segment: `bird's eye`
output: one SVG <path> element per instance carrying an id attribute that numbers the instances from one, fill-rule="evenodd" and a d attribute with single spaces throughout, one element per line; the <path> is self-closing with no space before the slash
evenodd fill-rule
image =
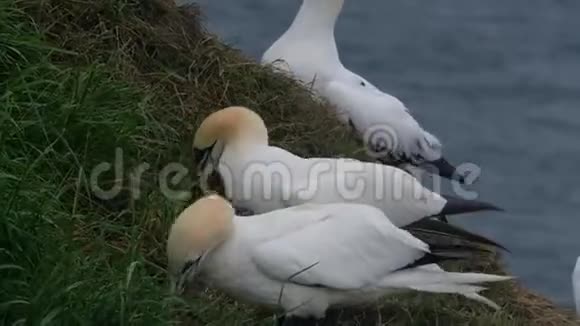
<path id="1" fill-rule="evenodd" d="M 361 80 L 360 85 L 364 87 L 366 86 L 366 83 L 363 81 L 362 82 Z"/>

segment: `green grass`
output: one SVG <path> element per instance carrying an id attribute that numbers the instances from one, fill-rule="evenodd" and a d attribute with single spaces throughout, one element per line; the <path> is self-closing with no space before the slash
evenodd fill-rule
<path id="1" fill-rule="evenodd" d="M 145 207 L 117 212 L 107 212 L 91 202 L 87 172 L 97 163 L 108 160 L 116 147 L 123 148 L 128 156 L 134 157 L 143 149 L 138 138 L 157 133 L 150 125 L 149 104 L 145 93 L 113 77 L 101 63 L 72 67 L 59 64 L 54 58 L 69 53 L 48 47 L 32 21 L 14 7 L 12 2 L 1 0 L 0 33 L 2 37 L 0 63 L 3 74 L 0 84 L 0 188 L 0 205 L 3 214 L 0 229 L 2 263 L 0 267 L 2 286 L 0 293 L 0 315 L 5 326 L 20 321 L 29 324 L 71 324 L 103 322 L 107 324 L 162 323 L 170 318 L 170 298 L 165 296 L 160 286 L 163 282 L 162 268 L 147 260 L 142 250 L 148 225 L 142 218 Z"/>
<path id="2" fill-rule="evenodd" d="M 191 167 L 191 138 L 196 126 L 210 112 L 229 105 L 247 105 L 263 115 L 271 131 L 272 141 L 303 155 L 355 156 L 357 146 L 324 107 L 314 102 L 301 87 L 251 62 L 207 33 L 200 24 L 199 12 L 193 8 L 178 10 L 169 1 L 105 0 L 20 1 L 0 0 L 0 190 L 0 324 L 5 325 L 165 325 L 175 323 L 190 325 L 273 325 L 272 313 L 244 305 L 211 291 L 189 299 L 171 298 L 167 293 L 164 250 L 167 228 L 182 208 L 200 193 L 190 174 L 171 188 L 193 192 L 180 200 L 164 197 L 158 185 L 159 171 L 170 162 Z M 505 307 L 499 314 L 459 297 L 414 294 L 385 299 L 383 321 L 391 325 L 471 324 L 476 325 L 575 325 L 573 319 L 547 302 L 512 284 L 494 287 L 489 295 Z M 92 190 L 91 173 L 102 162 L 114 163 L 117 148 L 123 152 L 123 176 L 105 172 L 98 180 L 98 185 L 106 189 L 122 184 L 121 192 L 112 199 L 99 199 Z M 142 176 L 138 197 L 131 184 L 131 172 L 145 162 L 150 167 Z M 502 272 L 495 257 L 485 257 L 479 264 L 479 270 Z M 344 318 L 354 324 L 358 317 Z"/>

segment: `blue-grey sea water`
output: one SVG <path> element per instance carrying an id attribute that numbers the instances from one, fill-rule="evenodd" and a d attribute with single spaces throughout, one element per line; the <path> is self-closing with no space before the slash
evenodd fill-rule
<path id="1" fill-rule="evenodd" d="M 513 253 L 504 255 L 507 265 L 524 285 L 568 307 L 572 306 L 571 273 L 580 247 L 580 0 L 432 0 L 347 0 L 337 25 L 336 36 L 341 57 L 347 67 L 360 74 L 383 90 L 401 99 L 412 111 L 418 121 L 442 140 L 447 157 L 454 162 L 475 162 L 482 168 L 482 176 L 472 188 L 479 192 L 481 198 L 506 208 L 506 213 L 473 214 L 469 218 L 452 220 L 505 244 Z M 206 16 L 209 29 L 231 45 L 257 59 L 290 24 L 300 4 L 301 0 L 198 0 Z"/>

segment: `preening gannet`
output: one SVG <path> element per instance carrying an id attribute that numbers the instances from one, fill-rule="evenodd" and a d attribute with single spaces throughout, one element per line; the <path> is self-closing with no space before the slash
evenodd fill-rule
<path id="1" fill-rule="evenodd" d="M 398 227 L 405 226 L 425 217 L 456 214 L 486 210 L 499 210 L 494 206 L 484 202 L 437 194 L 424 187 L 418 180 L 408 173 L 396 167 L 342 158 L 303 158 L 281 148 L 268 145 L 268 131 L 261 117 L 253 111 L 244 107 L 229 107 L 210 114 L 200 125 L 194 136 L 194 151 L 197 167 L 200 171 L 202 184 L 206 176 L 217 171 L 221 177 L 226 194 L 236 207 L 242 207 L 256 213 L 261 213 L 305 203 L 324 203 L 347 202 L 366 204 L 379 208 Z"/>
<path id="2" fill-rule="evenodd" d="M 214 195 L 198 200 L 181 213 L 170 230 L 167 245 L 168 267 L 175 293 L 181 293 L 190 281 L 197 277 L 239 299 L 252 303 L 281 308 L 286 312 L 286 324 L 300 319 L 303 325 L 325 317 L 326 309 L 363 304 L 396 292 L 411 290 L 439 293 L 456 293 L 496 308 L 496 304 L 480 295 L 481 283 L 507 280 L 511 277 L 476 273 L 457 273 L 445 272 L 436 263 L 443 260 L 467 257 L 472 253 L 473 247 L 441 247 L 423 242 L 393 225 L 380 210 L 367 205 L 342 203 L 332 204 L 308 204 L 282 209 L 259 215 L 236 217 L 233 209 L 225 199 Z"/>

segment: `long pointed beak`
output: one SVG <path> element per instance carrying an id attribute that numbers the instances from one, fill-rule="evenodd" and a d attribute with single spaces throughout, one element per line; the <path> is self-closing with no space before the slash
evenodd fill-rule
<path id="1" fill-rule="evenodd" d="M 171 278 L 170 280 L 169 289 L 169 293 L 172 295 L 180 295 L 184 292 L 182 291 L 178 291 L 178 280 Z"/>
<path id="2" fill-rule="evenodd" d="M 170 293 L 173 295 L 179 296 L 183 295 L 189 283 L 193 281 L 195 277 L 195 270 L 190 273 L 181 275 L 179 279 L 173 280 L 171 280 L 170 287 Z"/>
<path id="3" fill-rule="evenodd" d="M 185 291 L 187 285 L 193 281 L 198 271 L 199 264 L 201 260 L 202 256 L 197 258 L 189 261 L 185 263 L 180 274 L 178 278 L 171 277 L 170 293 L 177 295 L 182 295 Z"/>
<path id="4" fill-rule="evenodd" d="M 174 288 L 172 292 L 174 295 L 181 296 L 185 291 L 186 286 L 186 282 L 181 281 L 177 281 L 174 286 Z"/>
<path id="5" fill-rule="evenodd" d="M 194 163 L 198 172 L 198 176 L 202 173 L 206 165 L 210 149 L 205 149 L 201 150 L 194 148 L 193 153 L 193 157 Z"/>
<path id="6" fill-rule="evenodd" d="M 202 150 L 194 149 L 193 153 L 196 172 L 196 178 L 199 182 L 201 189 L 208 188 L 208 180 L 209 176 L 205 173 L 207 164 L 211 164 L 209 157 L 209 150 Z"/>

